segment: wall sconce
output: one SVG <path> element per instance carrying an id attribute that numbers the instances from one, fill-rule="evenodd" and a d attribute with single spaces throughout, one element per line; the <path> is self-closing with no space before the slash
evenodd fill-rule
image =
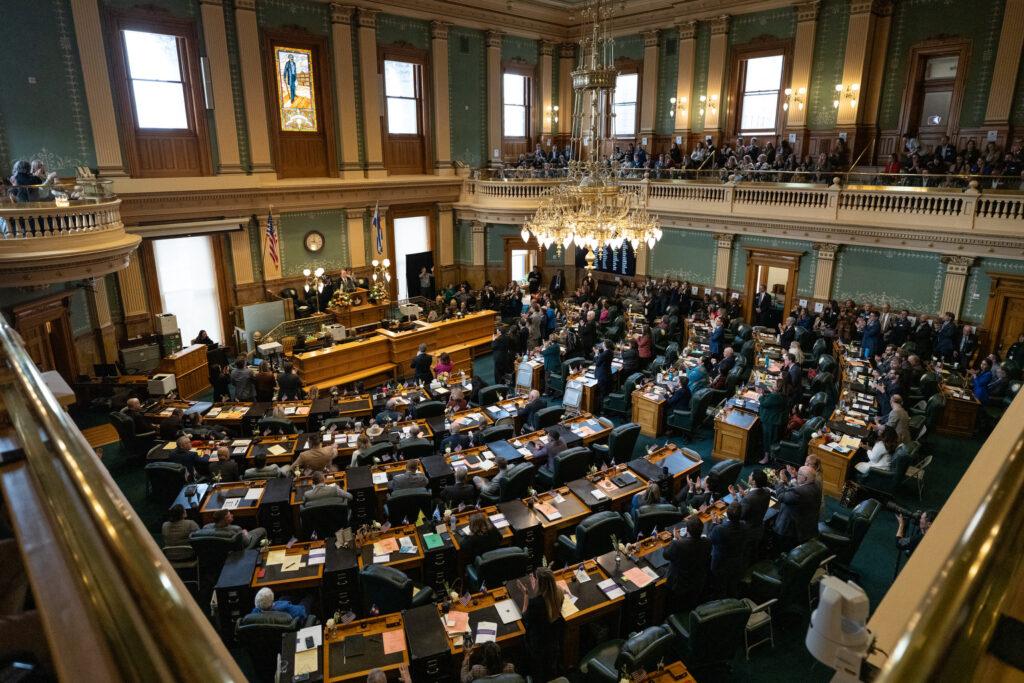
<path id="1" fill-rule="evenodd" d="M 706 95 L 701 95 L 700 98 L 701 106 L 699 111 L 701 116 L 704 116 L 706 111 L 712 112 L 717 110 L 718 95 L 711 95 L 709 99 Z"/>
<path id="2" fill-rule="evenodd" d="M 552 122 L 557 124 L 559 120 L 558 115 L 559 108 L 558 104 L 548 108 L 547 112 L 547 116 L 548 120 Z"/>
<path id="3" fill-rule="evenodd" d="M 680 111 L 681 116 L 685 118 L 687 114 L 687 110 L 688 98 L 684 96 L 678 100 L 678 108 Z M 677 109 L 677 97 L 671 97 L 669 101 L 670 103 L 670 116 L 675 117 Z"/>
<path id="4" fill-rule="evenodd" d="M 856 108 L 857 104 L 857 98 L 859 94 L 859 84 L 855 83 L 845 87 L 841 84 L 837 83 L 835 86 L 836 95 L 833 101 L 833 108 L 839 109 L 841 99 L 848 100 L 851 108 Z"/>
<path id="5" fill-rule="evenodd" d="M 801 87 L 795 91 L 791 88 L 786 88 L 784 92 L 787 98 L 783 105 L 784 111 L 788 111 L 792 102 L 799 112 L 804 109 L 806 98 L 806 88 Z"/>

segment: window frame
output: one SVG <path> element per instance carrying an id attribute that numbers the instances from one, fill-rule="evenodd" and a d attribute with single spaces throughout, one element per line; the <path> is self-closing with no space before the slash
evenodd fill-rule
<path id="1" fill-rule="evenodd" d="M 637 79 L 636 101 L 634 105 L 634 118 L 633 133 L 629 135 L 616 135 L 614 121 L 610 115 L 608 119 L 606 136 L 609 140 L 620 141 L 636 141 L 639 137 L 641 100 L 643 91 L 643 61 L 623 58 L 617 58 L 614 63 L 618 72 L 616 78 L 625 75 L 636 75 Z M 610 114 L 615 112 L 614 93 L 608 104 Z"/>
<path id="2" fill-rule="evenodd" d="M 785 88 L 791 87 L 792 57 L 793 40 L 789 39 L 778 39 L 763 37 L 740 46 L 731 48 L 728 97 L 719 105 L 726 108 L 720 115 L 720 121 L 726 121 L 724 129 L 726 136 L 733 139 L 740 135 L 761 138 L 773 137 L 784 135 L 788 126 L 786 111 L 782 108 L 786 101 Z M 775 130 L 745 131 L 741 133 L 742 109 L 747 63 L 750 59 L 782 55 L 782 65 L 779 92 L 776 101 Z"/>
<path id="3" fill-rule="evenodd" d="M 426 73 L 429 65 L 422 52 L 388 47 L 381 49 L 379 60 L 382 106 L 382 134 L 395 138 L 418 138 L 427 136 L 427 126 L 425 100 L 427 95 Z M 387 87 L 384 64 L 388 61 L 414 64 L 414 98 L 394 95 L 395 99 L 413 100 L 416 105 L 416 117 L 418 133 L 391 133 L 390 128 Z"/>
<path id="4" fill-rule="evenodd" d="M 972 51 L 970 40 L 961 38 L 941 38 L 923 41 L 911 47 L 907 60 L 899 126 L 895 136 L 897 143 L 902 132 L 913 132 L 918 138 L 922 145 L 931 143 L 945 133 L 955 145 L 960 133 L 960 121 Z M 946 81 L 924 82 L 924 74 L 927 62 L 930 58 L 954 54 L 958 56 L 957 72 L 952 84 L 952 93 L 948 117 L 945 125 L 920 127 L 919 123 L 924 93 L 930 84 L 935 85 Z M 926 139 L 921 141 L 922 132 Z"/>
<path id="5" fill-rule="evenodd" d="M 502 141 L 515 142 L 528 142 L 533 139 L 533 105 L 534 95 L 533 91 L 534 81 L 534 69 L 521 65 L 511 63 L 503 66 L 502 75 L 501 127 Z M 504 80 L 506 75 L 521 76 L 524 80 L 524 103 L 523 107 L 525 120 L 524 136 L 510 136 L 505 134 L 505 117 Z"/>
<path id="6" fill-rule="evenodd" d="M 783 77 L 785 70 L 785 55 L 780 52 L 774 54 L 754 56 L 748 56 L 741 61 L 739 81 L 737 95 L 737 116 L 736 133 L 745 137 L 758 137 L 779 135 L 781 107 L 779 102 L 784 92 Z M 748 94 L 770 94 L 772 90 L 746 90 L 749 63 L 752 60 L 772 57 L 782 57 L 779 73 L 779 88 L 775 91 L 776 97 L 776 106 L 774 122 L 774 129 L 760 129 L 746 130 L 742 125 L 744 108 L 746 104 L 745 99 Z"/>
<path id="7" fill-rule="evenodd" d="M 121 140 L 125 148 L 125 161 L 130 177 L 175 177 L 183 174 L 172 172 L 141 172 L 140 141 L 158 138 L 194 141 L 198 149 L 198 169 L 201 176 L 213 174 L 209 134 L 207 129 L 205 99 L 202 88 L 202 73 L 199 55 L 199 37 L 195 22 L 152 11 L 129 10 L 125 11 L 107 11 L 105 18 L 105 41 L 111 60 L 111 82 Z M 179 66 L 182 79 L 187 128 L 179 129 L 157 128 L 140 128 L 132 86 L 126 45 L 122 32 L 127 30 L 175 36 L 178 44 Z"/>

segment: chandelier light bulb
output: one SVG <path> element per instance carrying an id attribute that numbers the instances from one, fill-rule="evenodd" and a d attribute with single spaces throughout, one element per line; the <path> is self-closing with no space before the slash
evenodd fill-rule
<path id="1" fill-rule="evenodd" d="M 385 268 L 389 268 L 391 265 L 390 260 L 386 258 L 383 261 L 383 265 Z"/>
<path id="2" fill-rule="evenodd" d="M 380 264 L 378 260 L 377 259 L 373 259 L 371 263 L 371 265 L 375 268 L 379 266 Z"/>
<path id="3" fill-rule="evenodd" d="M 523 227 L 523 228 L 520 233 L 521 238 L 524 243 L 528 242 L 529 240 L 530 234 L 526 227 Z"/>
<path id="4" fill-rule="evenodd" d="M 303 276 L 308 277 L 312 274 L 311 273 L 310 269 L 306 268 L 302 271 Z"/>
<path id="5" fill-rule="evenodd" d="M 314 274 L 317 278 L 322 277 L 325 271 L 322 267 L 317 267 L 315 271 L 314 270 Z"/>

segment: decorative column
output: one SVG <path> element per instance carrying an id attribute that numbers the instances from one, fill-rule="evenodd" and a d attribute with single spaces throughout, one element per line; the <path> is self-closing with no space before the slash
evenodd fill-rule
<path id="1" fill-rule="evenodd" d="M 108 177 L 123 177 L 127 175 L 122 158 L 110 81 L 98 4 L 98 0 L 71 0 L 71 6 L 85 93 L 98 168 L 101 175 Z"/>
<path id="2" fill-rule="evenodd" d="M 952 312 L 955 318 L 959 318 L 961 307 L 963 300 L 969 270 L 976 260 L 974 257 L 957 255 L 942 256 L 942 261 L 946 266 L 945 276 L 940 306 L 938 313 Z"/>
<path id="3" fill-rule="evenodd" d="M 269 281 L 281 279 L 282 275 L 282 270 L 281 266 L 283 253 L 283 245 L 280 235 L 280 227 L 281 223 L 279 214 L 273 214 L 275 230 L 278 236 L 278 249 L 277 247 L 278 258 L 277 263 L 274 263 L 266 243 L 267 237 L 267 221 L 269 214 L 261 214 L 258 218 L 260 241 L 263 267 L 264 281 L 269 282 Z"/>
<path id="4" fill-rule="evenodd" d="M 117 362 L 118 353 L 115 329 L 111 319 L 106 280 L 104 276 L 91 280 L 87 293 L 87 301 L 96 337 L 96 346 L 102 362 L 107 363 Z"/>
<path id="5" fill-rule="evenodd" d="M 434 110 L 434 117 L 435 175 L 454 176 L 454 169 L 451 157 L 451 131 L 449 81 L 449 49 L 448 36 L 449 24 L 438 21 L 432 21 L 431 29 L 432 63 Z"/>
<path id="6" fill-rule="evenodd" d="M 569 144 L 569 138 L 573 131 L 574 103 L 574 94 L 571 74 L 575 64 L 575 45 L 571 43 L 560 44 L 559 51 L 559 122 L 557 127 L 561 141 L 559 146 L 564 147 Z"/>
<path id="7" fill-rule="evenodd" d="M 255 0 L 235 0 L 235 15 L 240 67 L 243 84 L 243 92 L 250 152 L 250 159 L 253 173 L 268 173 L 274 170 L 271 158 L 267 111 L 263 79 L 262 56 L 260 46 L 260 37 L 255 8 Z"/>
<path id="8" fill-rule="evenodd" d="M 487 124 L 488 158 L 492 166 L 500 163 L 502 159 L 501 147 L 502 133 L 502 88 L 501 59 L 502 33 L 494 31 L 488 31 L 486 35 L 487 73 Z"/>
<path id="9" fill-rule="evenodd" d="M 471 221 L 472 241 L 472 260 L 473 266 L 483 268 L 486 264 L 486 224 L 478 220 Z"/>
<path id="10" fill-rule="evenodd" d="M 831 243 L 814 243 L 813 247 L 816 253 L 816 262 L 815 283 L 813 293 L 813 298 L 820 301 L 829 301 L 832 297 L 833 272 L 836 254 L 840 245 Z"/>
<path id="11" fill-rule="evenodd" d="M 356 268 L 366 266 L 366 260 L 365 209 L 347 209 L 346 214 L 346 230 L 349 255 L 350 267 Z"/>
<path id="12" fill-rule="evenodd" d="M 654 129 L 657 111 L 659 104 L 657 100 L 657 88 L 659 53 L 658 49 L 659 41 L 659 30 L 651 30 L 643 33 L 644 47 L 642 89 L 640 104 L 641 108 L 639 120 L 640 124 L 639 131 L 641 143 L 649 149 L 653 142 Z"/>
<path id="13" fill-rule="evenodd" d="M 455 238 L 454 225 L 453 203 L 442 203 L 438 204 L 439 218 L 438 224 L 439 234 L 439 264 L 442 268 L 452 266 L 455 264 L 454 249 Z"/>
<path id="14" fill-rule="evenodd" d="M 332 26 L 332 52 L 334 79 L 334 86 L 337 92 L 338 114 L 341 145 L 340 177 L 347 179 L 355 179 L 362 178 L 364 174 L 359 160 L 355 82 L 355 76 L 352 46 L 352 21 L 355 8 L 332 1 L 330 6 Z"/>
<path id="15" fill-rule="evenodd" d="M 716 243 L 716 265 L 713 285 L 715 289 L 722 290 L 727 290 L 729 286 L 729 276 L 734 235 L 726 233 L 715 233 L 714 236 Z"/>
<path id="16" fill-rule="evenodd" d="M 563 264 L 565 272 L 565 291 L 570 293 L 574 291 L 576 287 L 577 281 L 576 254 L 577 247 L 574 243 L 569 249 L 563 249 Z"/>
<path id="17" fill-rule="evenodd" d="M 857 107 L 850 106 L 850 99 L 843 98 L 837 113 L 837 131 L 846 133 L 852 163 L 877 136 L 877 124 L 890 32 L 893 0 L 854 0 L 851 4 L 845 52 L 842 86 L 857 90 Z M 872 164 L 872 159 L 864 156 L 860 164 Z M 871 153 L 878 157 L 877 149 Z"/>
<path id="18" fill-rule="evenodd" d="M 678 32 L 678 64 L 674 114 L 674 135 L 678 143 L 682 146 L 684 153 L 689 151 L 688 137 L 690 128 L 690 109 L 693 97 L 692 89 L 694 72 L 696 21 L 687 21 L 677 24 Z"/>
<path id="19" fill-rule="evenodd" d="M 646 277 L 648 274 L 650 251 L 645 241 L 641 241 L 635 255 L 636 260 L 635 275 L 638 277 Z"/>
<path id="20" fill-rule="evenodd" d="M 148 307 L 139 258 L 138 249 L 131 254 L 127 268 L 117 272 L 118 279 L 125 319 L 126 333 L 129 338 L 152 331 L 152 321 Z"/>
<path id="21" fill-rule="evenodd" d="M 1007 145 L 1017 75 L 1024 43 L 1024 0 L 1006 0 L 1003 13 L 1001 30 L 988 98 L 984 125 L 987 129 L 997 131 L 996 144 L 1005 149 Z"/>
<path id="22" fill-rule="evenodd" d="M 361 7 L 358 12 L 358 46 L 359 50 L 363 116 L 364 143 L 366 158 L 366 177 L 373 178 L 387 177 L 387 172 L 383 163 L 381 117 L 381 104 L 383 96 L 380 77 L 378 73 L 378 55 L 376 33 L 376 17 L 380 11 Z"/>
<path id="23" fill-rule="evenodd" d="M 249 234 L 248 224 L 244 229 L 232 231 L 228 234 L 234 274 L 234 281 L 236 285 L 252 284 L 255 280 Z"/>
<path id="24" fill-rule="evenodd" d="M 541 107 L 540 129 L 542 136 L 550 138 L 554 129 L 554 119 L 556 114 L 552 109 L 553 104 L 552 81 L 552 57 L 555 43 L 548 41 L 541 41 L 539 49 L 539 88 Z"/>
<path id="25" fill-rule="evenodd" d="M 219 163 L 218 172 L 224 174 L 235 174 L 244 172 L 241 166 L 230 73 L 223 5 L 223 0 L 200 0 L 201 15 L 205 45 L 211 77 L 213 104 L 213 115 Z"/>
<path id="26" fill-rule="evenodd" d="M 704 132 L 713 136 L 713 140 L 716 145 L 720 145 L 723 131 L 722 120 L 725 94 L 726 62 L 728 50 L 728 36 L 731 20 L 730 15 L 723 15 L 710 20 L 711 33 L 706 98 L 704 124 Z"/>
<path id="27" fill-rule="evenodd" d="M 789 84 L 783 84 L 783 88 L 791 88 L 793 93 L 788 102 L 789 107 L 786 113 L 786 131 L 789 136 L 796 135 L 796 142 L 792 143 L 794 151 L 802 157 L 807 151 L 807 103 L 810 84 L 816 28 L 820 5 L 820 0 L 811 0 L 797 5 L 795 9 L 797 19 L 792 69 Z"/>

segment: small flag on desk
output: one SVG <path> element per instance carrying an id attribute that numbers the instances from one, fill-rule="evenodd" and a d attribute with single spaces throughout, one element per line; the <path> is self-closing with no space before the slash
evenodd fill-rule
<path id="1" fill-rule="evenodd" d="M 381 532 L 385 532 L 389 530 L 391 528 L 391 524 L 389 520 L 383 523 L 380 530 Z"/>
<path id="2" fill-rule="evenodd" d="M 426 520 L 424 512 L 420 509 L 416 522 L 416 526 L 421 526 Z"/>
<path id="3" fill-rule="evenodd" d="M 471 595 L 468 591 L 460 596 L 459 600 L 460 606 L 464 606 L 468 605 L 471 600 Z"/>
<path id="4" fill-rule="evenodd" d="M 340 620 L 342 624 L 347 624 L 354 620 L 356 615 L 352 611 L 348 611 L 341 616 Z"/>
<path id="5" fill-rule="evenodd" d="M 436 506 L 433 515 L 433 520 L 436 522 L 440 522 L 442 521 L 442 517 L 441 512 L 439 506 Z"/>

